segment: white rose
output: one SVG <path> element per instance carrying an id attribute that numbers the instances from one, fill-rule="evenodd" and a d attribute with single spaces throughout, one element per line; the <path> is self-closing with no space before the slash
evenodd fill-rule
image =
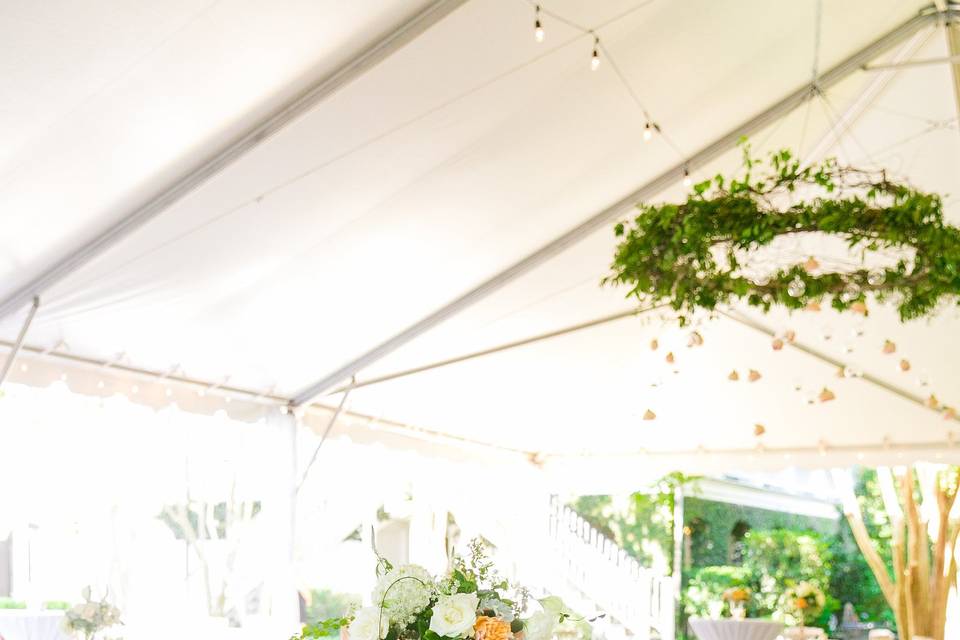
<path id="1" fill-rule="evenodd" d="M 388 622 L 386 616 L 382 616 L 379 607 L 366 607 L 358 610 L 348 628 L 350 640 L 379 640 L 386 637 L 388 629 Z"/>
<path id="2" fill-rule="evenodd" d="M 454 638 L 459 637 L 466 637 L 473 628 L 477 617 L 476 613 L 479 603 L 479 597 L 473 593 L 462 593 L 440 598 L 433 608 L 429 629 L 441 636 Z"/>
<path id="3" fill-rule="evenodd" d="M 524 636 L 526 640 L 549 640 L 553 637 L 555 628 L 559 622 L 559 615 L 546 611 L 540 611 L 532 615 L 526 622 L 524 628 Z"/>

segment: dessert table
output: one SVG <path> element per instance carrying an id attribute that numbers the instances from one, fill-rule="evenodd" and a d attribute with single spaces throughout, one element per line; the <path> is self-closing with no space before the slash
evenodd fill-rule
<path id="1" fill-rule="evenodd" d="M 70 640 L 71 638 L 61 627 L 63 616 L 63 611 L 39 611 L 19 609 L 11 609 L 9 610 L 0 610 L 0 636 L 5 640 Z"/>
<path id="2" fill-rule="evenodd" d="M 734 619 L 715 619 L 693 618 L 688 622 L 699 640 L 775 640 L 781 633 L 784 627 L 782 623 L 769 620 L 751 619 L 738 620 Z"/>

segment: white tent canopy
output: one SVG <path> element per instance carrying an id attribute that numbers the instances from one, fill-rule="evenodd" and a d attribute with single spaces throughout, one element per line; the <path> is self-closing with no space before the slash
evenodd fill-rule
<path id="1" fill-rule="evenodd" d="M 729 143 L 747 132 L 760 152 L 787 146 L 810 158 L 834 155 L 853 163 L 885 167 L 924 189 L 955 193 L 960 156 L 956 100 L 950 64 L 862 68 L 951 56 L 941 21 L 923 2 L 672 2 L 631 0 L 542 2 L 545 42 L 533 39 L 534 5 L 524 0 L 311 2 L 283 1 L 265 9 L 237 1 L 183 1 L 138 7 L 102 0 L 80 10 L 29 3 L 0 8 L 5 77 L 0 124 L 5 143 L 0 155 L 0 339 L 13 346 L 35 294 L 41 302 L 10 380 L 44 385 L 63 375 L 75 390 L 205 411 L 257 416 L 258 407 L 307 400 L 356 378 L 360 382 L 630 311 L 637 304 L 600 285 L 615 244 L 609 223 L 637 193 L 655 200 L 682 197 L 681 168 L 700 178 L 737 168 L 739 154 Z M 867 319 L 829 313 L 723 316 L 698 326 L 705 346 L 688 350 L 687 333 L 651 312 L 354 390 L 336 433 L 377 441 L 528 459 L 573 476 L 613 482 L 638 469 L 763 467 L 840 464 L 866 459 L 960 458 L 951 446 L 956 423 L 922 405 L 932 392 L 945 404 L 958 403 L 958 318 L 951 310 L 930 322 L 899 323 L 892 309 L 875 308 Z M 600 221 L 528 265 L 522 261 L 592 217 Z M 766 332 L 795 329 L 798 347 L 773 352 Z M 826 385 L 838 396 L 830 403 L 809 402 Z M 663 130 L 646 145 L 641 139 L 648 120 Z M 595 36 L 600 37 L 600 68 L 589 69 Z M 839 380 L 838 362 L 867 374 Z M 948 217 L 960 223 L 956 200 L 948 198 Z M 880 353 L 887 339 L 899 345 L 895 356 Z M 335 406 L 341 397 L 319 395 L 316 402 Z M 896 367 L 902 356 L 914 365 L 906 374 Z M 762 372 L 758 382 L 745 381 L 749 368 Z"/>

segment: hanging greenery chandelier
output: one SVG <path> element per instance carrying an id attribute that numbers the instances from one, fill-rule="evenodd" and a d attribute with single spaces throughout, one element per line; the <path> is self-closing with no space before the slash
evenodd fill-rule
<path id="1" fill-rule="evenodd" d="M 742 141 L 743 166 L 739 175 L 730 179 L 721 175 L 694 185 L 685 203 L 677 204 L 639 205 L 639 213 L 632 221 L 618 222 L 614 231 L 619 238 L 610 273 L 602 282 L 629 287 L 628 294 L 646 304 L 670 304 L 684 323 L 688 314 L 741 300 L 767 311 L 776 305 L 790 309 L 816 308 L 827 302 L 836 310 L 867 314 L 867 297 L 895 303 L 902 321 L 930 315 L 944 302 L 956 303 L 960 290 L 960 229 L 944 223 L 942 198 L 888 178 L 885 172 L 842 167 L 833 159 L 805 167 L 788 149 L 773 153 L 765 161 L 752 156 L 749 145 Z M 804 235 L 817 234 L 842 240 L 849 259 L 838 264 L 825 256 L 809 255 L 801 261 L 785 252 L 770 258 L 771 249 Z"/>

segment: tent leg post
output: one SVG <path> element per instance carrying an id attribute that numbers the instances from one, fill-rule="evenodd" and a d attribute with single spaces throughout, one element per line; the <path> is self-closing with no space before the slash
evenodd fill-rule
<path id="1" fill-rule="evenodd" d="M 682 579 L 684 531 L 684 488 L 682 484 L 678 484 L 675 488 L 674 493 L 673 524 L 673 538 L 672 589 L 671 597 L 673 601 L 672 620 L 672 635 L 662 640 L 672 640 L 676 638 L 680 620 L 682 589 Z"/>
<path id="2" fill-rule="evenodd" d="M 290 413 L 284 414 L 278 409 L 271 409 L 266 421 L 271 437 L 278 441 L 272 457 L 274 466 L 277 470 L 273 494 L 273 503 L 270 507 L 272 526 L 276 533 L 275 540 L 277 544 L 277 568 L 274 574 L 274 586 L 272 590 L 271 614 L 282 637 L 289 637 L 300 633 L 300 616 L 294 557 L 296 534 L 296 508 L 298 476 L 297 433 L 297 419 Z"/>
<path id="3" fill-rule="evenodd" d="M 9 372 L 22 347 L 28 331 L 40 305 L 40 301 L 39 297 L 35 296 L 24 323 L 18 336 L 0 372 L 0 387 L 6 379 Z"/>

